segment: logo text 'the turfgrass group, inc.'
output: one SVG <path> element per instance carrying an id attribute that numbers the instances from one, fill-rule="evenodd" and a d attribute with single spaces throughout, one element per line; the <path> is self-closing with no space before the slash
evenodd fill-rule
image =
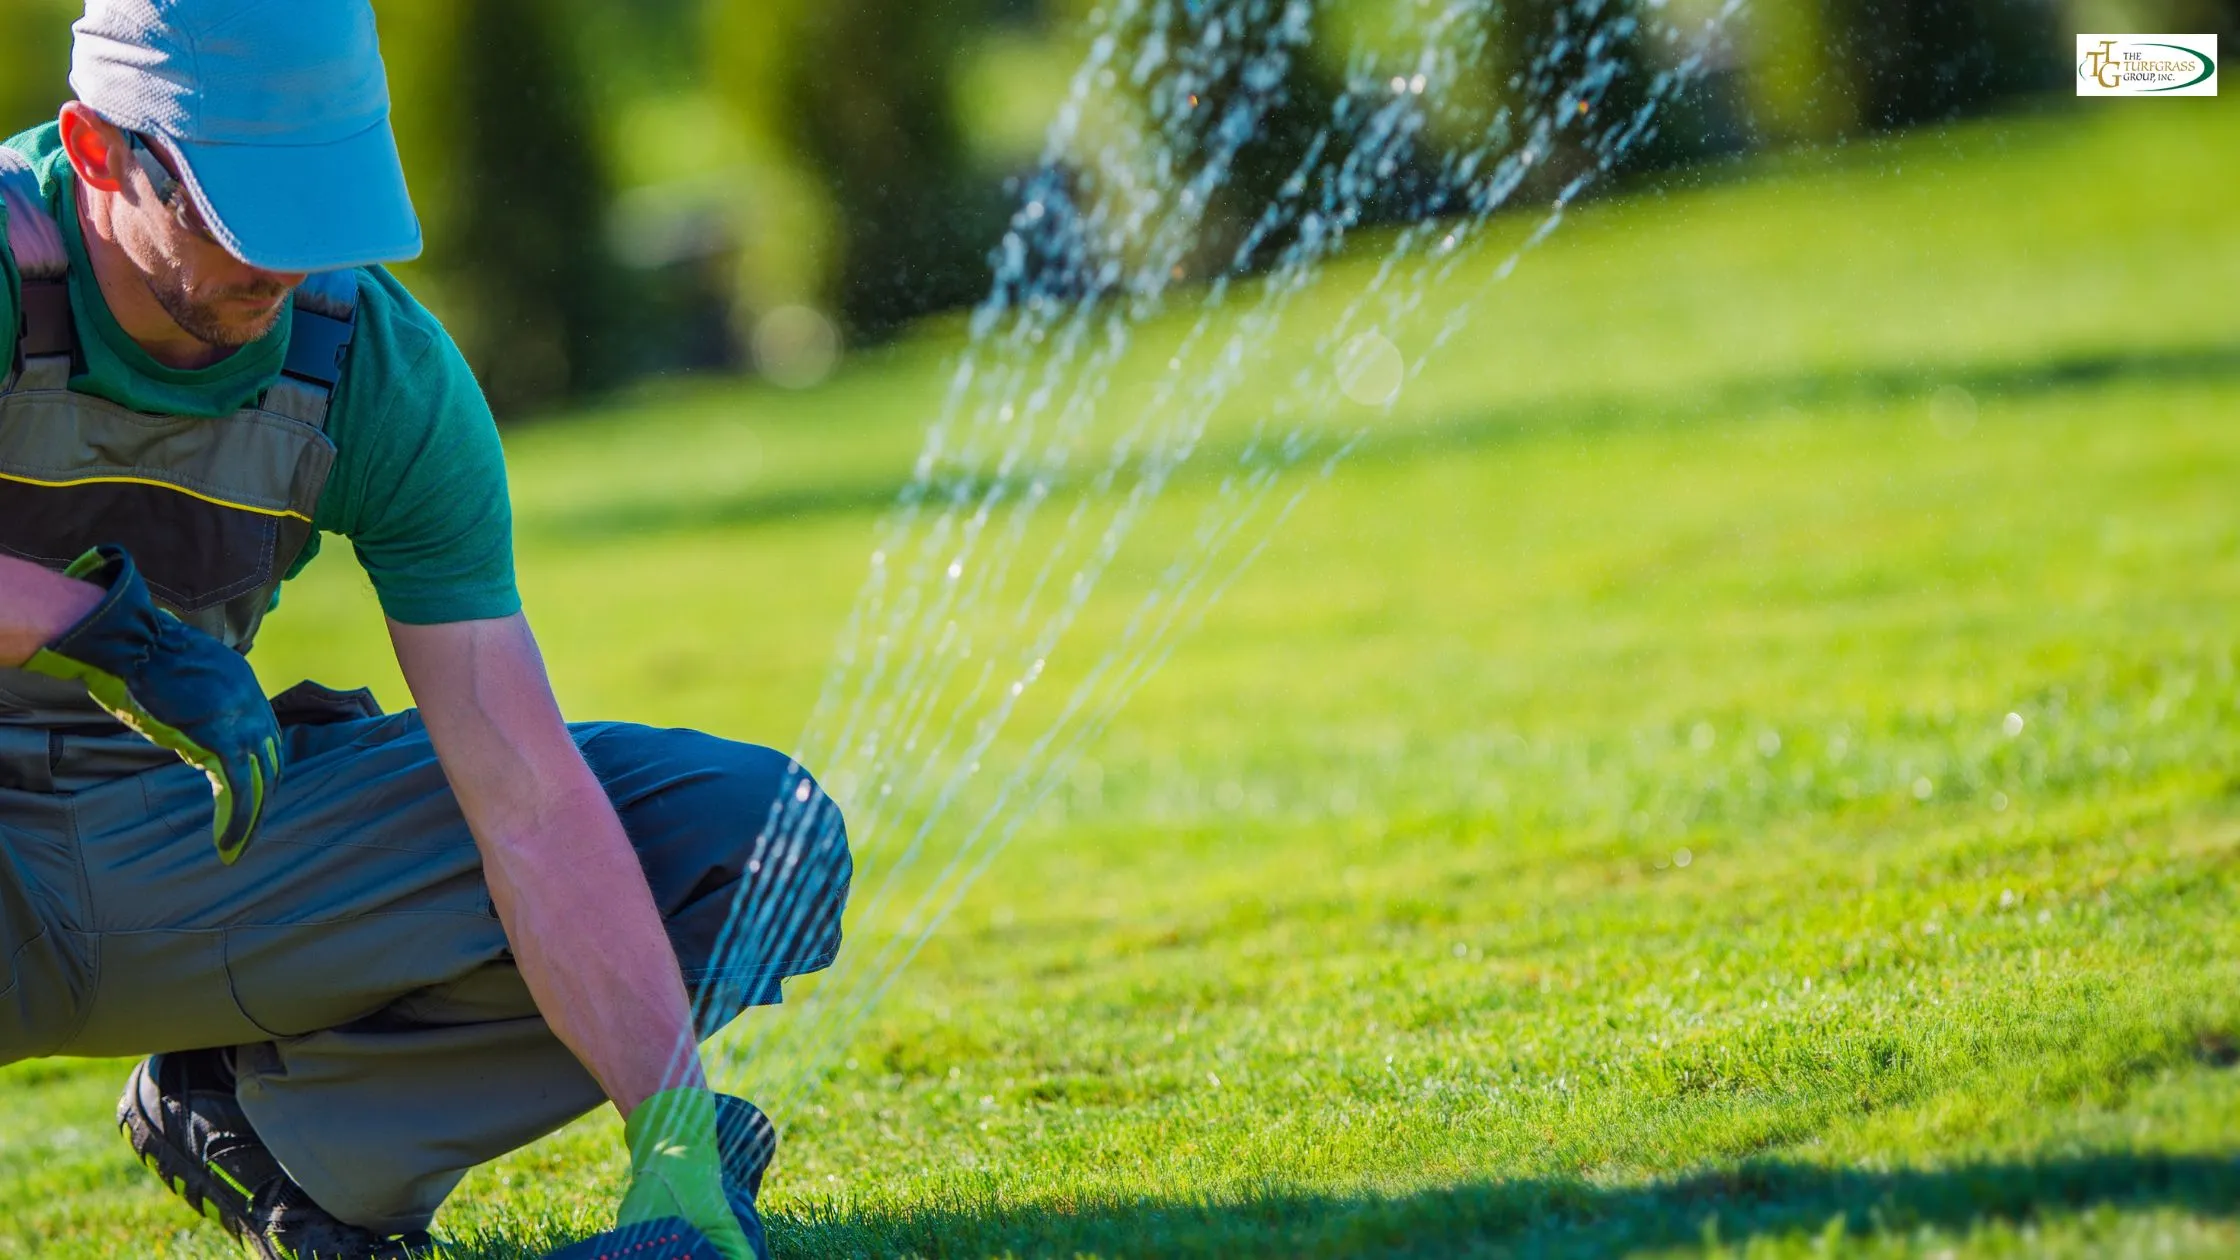
<path id="1" fill-rule="evenodd" d="M 2077 96 L 2133 96 L 2138 95 L 2217 96 L 2217 36 L 2213 34 L 2188 35 L 2078 34 Z"/>

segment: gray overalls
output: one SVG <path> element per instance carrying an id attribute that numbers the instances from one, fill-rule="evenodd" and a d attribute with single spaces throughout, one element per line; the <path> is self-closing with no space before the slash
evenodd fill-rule
<path id="1" fill-rule="evenodd" d="M 387 1234 L 421 1229 L 468 1168 L 535 1140 L 603 1102 L 602 1092 L 536 1013 L 492 907 L 478 853 L 416 712 L 381 717 L 368 695 L 301 685 L 273 701 L 285 727 L 284 774 L 248 854 L 227 868 L 211 847 L 211 790 L 199 771 L 123 730 L 74 685 L 0 668 L 0 1064 L 36 1057 L 122 1055 L 239 1046 L 240 1102 L 284 1167 L 330 1213 Z M 59 228 L 23 159 L 0 148 L 10 247 L 24 281 L 21 332 L 0 382 L 0 552 L 59 569 L 91 545 L 119 542 L 132 551 L 160 605 L 245 653 L 288 568 L 304 547 L 335 450 L 322 428 L 354 334 L 357 272 L 312 277 L 294 297 L 285 372 L 259 400 L 224 420 L 151 416 L 69 389 L 80 332 L 72 301 L 99 300 L 91 285 L 72 295 Z M 637 849 L 708 1032 L 748 1005 L 778 1001 L 780 980 L 832 962 L 851 869 L 839 813 L 781 754 L 692 732 L 596 722 L 571 728 Z"/>

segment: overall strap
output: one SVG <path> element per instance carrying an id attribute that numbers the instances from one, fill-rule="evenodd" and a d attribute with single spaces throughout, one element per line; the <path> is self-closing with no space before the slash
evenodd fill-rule
<path id="1" fill-rule="evenodd" d="M 289 345 L 281 376 L 265 394 L 261 407 L 323 429 L 354 333 L 357 302 L 357 272 L 350 270 L 312 274 L 298 288 L 294 296 Z"/>
<path id="2" fill-rule="evenodd" d="M 9 350 L 7 388 L 58 389 L 66 388 L 76 339 L 67 283 L 68 257 L 59 226 L 50 215 L 30 161 L 15 150 L 0 146 L 0 197 L 7 211 L 7 243 L 22 281 L 22 307 L 17 345 Z"/>

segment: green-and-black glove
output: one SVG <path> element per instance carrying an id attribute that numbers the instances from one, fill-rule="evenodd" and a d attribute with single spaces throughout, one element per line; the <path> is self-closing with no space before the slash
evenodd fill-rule
<path id="1" fill-rule="evenodd" d="M 141 575 L 125 549 L 107 544 L 82 554 L 65 572 L 67 576 L 105 587 L 108 594 L 83 620 L 29 658 L 25 670 L 84 684 L 96 702 L 129 728 L 201 769 L 211 781 L 215 799 L 214 836 L 220 860 L 231 865 L 246 849 L 279 776 L 280 730 L 268 700 L 243 656 L 154 605 Z"/>
<path id="2" fill-rule="evenodd" d="M 617 1219 L 620 1227 L 674 1216 L 694 1226 L 729 1260 L 758 1260 L 725 1196 L 717 1135 L 715 1095 L 704 1087 L 669 1089 L 647 1099 L 632 1112 L 625 1125 L 625 1138 L 634 1170 Z"/>

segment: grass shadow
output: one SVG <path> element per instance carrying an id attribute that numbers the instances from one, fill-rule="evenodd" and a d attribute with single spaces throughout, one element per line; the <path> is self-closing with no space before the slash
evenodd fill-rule
<path id="1" fill-rule="evenodd" d="M 1659 395 L 1619 394 L 1537 398 L 1439 416 L 1369 433 L 1358 457 L 1398 459 L 1523 439 L 1608 431 L 1761 413 L 1776 407 L 1891 402 L 1925 396 L 1939 386 L 1954 385 L 1985 398 L 2026 398 L 2132 380 L 2168 384 L 2216 382 L 2240 378 L 2240 347 L 2176 347 L 2080 353 L 2027 361 L 1932 367 L 1899 365 L 1849 372 L 1812 372 L 1746 378 Z M 557 540 L 583 542 L 759 525 L 776 521 L 881 511 L 893 505 L 904 483 L 890 475 L 817 484 L 766 485 L 735 496 L 668 498 L 602 504 L 523 517 L 522 529 Z M 1233 472 L 1246 447 L 1210 442 L 1176 478 L 1181 481 L 1214 479 Z M 945 487 L 942 494 L 976 498 L 984 486 Z M 1310 463 L 1330 453 L 1325 444 L 1313 447 Z"/>
<path id="2" fill-rule="evenodd" d="M 1486 1182 L 1399 1196 L 1327 1196 L 1274 1191 L 1225 1202 L 1112 1201 L 1057 1209 L 965 1204 L 772 1221 L 773 1242 L 781 1256 L 1072 1256 L 1085 1255 L 1277 1257 L 1517 1255 L 1596 1256 L 1765 1237 L 1901 1235 L 1924 1226 L 1957 1231 L 1998 1221 L 2013 1224 L 2095 1208 L 2176 1208 L 2211 1217 L 2240 1216 L 2240 1151 L 2229 1155 L 2183 1156 L 2113 1153 L 2034 1162 L 1983 1162 L 1932 1170 L 1868 1171 L 1766 1161 L 1671 1180 L 1614 1188 L 1571 1179 Z"/>

